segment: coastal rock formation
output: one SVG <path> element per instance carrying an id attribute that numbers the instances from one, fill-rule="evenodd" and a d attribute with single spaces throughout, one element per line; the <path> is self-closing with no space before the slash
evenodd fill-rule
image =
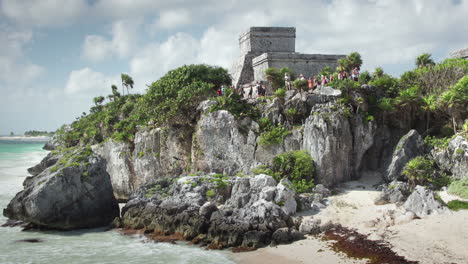
<path id="1" fill-rule="evenodd" d="M 106 171 L 106 160 L 94 154 L 82 158 L 81 164 L 75 161 L 68 164 L 63 164 L 48 168 L 41 173 L 25 181 L 24 190 L 18 193 L 3 212 L 5 216 L 11 219 L 20 220 L 41 227 L 64 230 L 95 227 L 108 225 L 115 217 L 119 216 L 119 210 L 117 202 L 114 197 L 109 175 Z M 75 151 L 74 155 L 81 155 Z"/>
<path id="2" fill-rule="evenodd" d="M 392 203 L 401 204 L 406 201 L 406 200 L 411 193 L 411 189 L 408 183 L 399 181 L 393 181 L 384 187 L 382 191 L 378 197 L 376 198 L 375 203 L 377 205 L 381 205 L 389 203 Z"/>
<path id="3" fill-rule="evenodd" d="M 130 145 L 127 143 L 118 142 L 111 140 L 105 142 L 99 147 L 95 147 L 94 151 L 106 161 L 106 168 L 107 172 L 110 176 L 110 180 L 112 185 L 114 195 L 117 200 L 126 200 L 130 194 L 134 191 L 133 178 L 134 180 L 133 166 L 131 158 L 131 154 Z"/>
<path id="4" fill-rule="evenodd" d="M 461 136 L 457 136 L 449 142 L 447 149 L 435 149 L 430 152 L 439 167 L 443 170 L 450 172 L 454 176 L 452 177 L 460 179 L 468 176 L 468 141 Z"/>
<path id="5" fill-rule="evenodd" d="M 405 165 L 412 159 L 416 157 L 424 154 L 424 143 L 422 138 L 416 130 L 411 130 L 404 136 L 400 140 L 395 148 L 392 158 L 392 160 L 386 171 L 385 180 L 390 181 L 397 180 L 402 178 L 401 175 Z"/>
<path id="6" fill-rule="evenodd" d="M 259 247 L 274 243 L 281 243 L 295 238 L 297 233 L 292 230 L 293 224 L 290 216 L 296 212 L 295 193 L 286 182 L 277 183 L 271 176 L 263 175 L 258 175 L 252 178 L 233 177 L 229 178 L 222 178 L 216 175 L 209 176 L 190 176 L 177 179 L 159 179 L 152 183 L 141 187 L 122 210 L 122 223 L 124 228 L 139 229 L 145 229 L 147 233 L 170 235 L 175 234 L 181 235 L 185 239 L 205 244 L 210 248 L 241 247 Z M 281 228 L 286 228 L 288 235 L 273 234 Z"/>
<path id="7" fill-rule="evenodd" d="M 60 156 L 51 152 L 38 164 L 32 167 L 27 169 L 28 173 L 29 173 L 33 176 L 35 176 L 39 174 L 45 170 L 47 168 L 53 165 L 59 160 Z"/>
<path id="8" fill-rule="evenodd" d="M 449 210 L 439 202 L 435 198 L 433 191 L 425 187 L 417 185 L 411 195 L 408 198 L 404 204 L 404 208 L 408 211 L 413 212 L 417 217 L 422 217 L 433 214 L 440 214 L 444 213 Z"/>

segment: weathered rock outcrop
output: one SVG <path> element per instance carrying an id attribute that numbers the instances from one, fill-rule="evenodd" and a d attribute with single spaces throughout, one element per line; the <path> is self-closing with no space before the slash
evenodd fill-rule
<path id="1" fill-rule="evenodd" d="M 454 178 L 461 178 L 468 177 L 468 141 L 461 136 L 457 136 L 449 142 L 447 149 L 435 149 L 430 152 L 440 169 L 450 172 Z"/>
<path id="2" fill-rule="evenodd" d="M 106 162 L 106 168 L 107 172 L 110 176 L 110 180 L 112 185 L 114 195 L 116 199 L 123 201 L 127 200 L 130 195 L 135 189 L 135 180 L 132 160 L 131 157 L 132 152 L 129 143 L 118 142 L 111 140 L 109 140 L 100 146 L 96 146 L 93 148 L 96 153 L 102 157 L 103 157 Z"/>
<path id="3" fill-rule="evenodd" d="M 114 197 L 109 175 L 106 171 L 106 161 L 93 153 L 80 163 L 75 162 L 68 164 L 56 165 L 64 167 L 49 167 L 39 174 L 25 181 L 24 190 L 18 193 L 3 212 L 5 216 L 11 219 L 20 220 L 42 227 L 64 230 L 95 227 L 108 225 L 115 217 L 119 216 L 119 210 L 117 202 Z"/>
<path id="4" fill-rule="evenodd" d="M 384 204 L 391 203 L 401 204 L 406 201 L 406 200 L 411 193 L 411 189 L 408 183 L 399 181 L 394 181 L 386 185 L 385 185 L 382 191 L 375 201 L 375 204 L 380 205 Z"/>
<path id="5" fill-rule="evenodd" d="M 240 171 L 248 173 L 255 163 L 255 154 L 257 135 L 259 128 L 258 124 L 249 118 L 245 118 L 238 121 L 230 112 L 223 110 L 202 114 L 195 131 L 192 144 L 192 159 L 194 171 L 223 173 L 228 175 L 232 175 Z"/>
<path id="6" fill-rule="evenodd" d="M 51 152 L 38 164 L 32 167 L 27 169 L 28 173 L 29 173 L 33 176 L 35 176 L 39 174 L 45 170 L 47 168 L 53 165 L 59 160 L 60 156 Z"/>
<path id="7" fill-rule="evenodd" d="M 387 181 L 391 181 L 401 179 L 401 175 L 405 165 L 412 159 L 420 155 L 424 155 L 424 143 L 422 138 L 416 130 L 410 130 L 406 135 L 401 138 L 394 151 L 391 162 L 386 171 L 385 178 Z"/>
<path id="8" fill-rule="evenodd" d="M 296 212 L 295 192 L 289 188 L 287 181 L 277 184 L 272 177 L 265 175 L 258 175 L 252 178 L 244 178 L 236 177 L 225 179 L 214 176 L 200 176 L 184 177 L 176 180 L 168 179 L 160 179 L 151 184 L 141 187 L 122 210 L 122 223 L 124 228 L 144 228 L 147 232 L 152 232 L 156 234 L 178 234 L 189 240 L 209 245 L 209 248 L 219 248 L 240 246 L 247 247 L 259 247 L 274 243 L 289 242 L 297 237 L 297 232 L 290 230 L 293 226 L 290 216 Z M 278 230 L 284 228 L 289 231 L 281 234 L 274 235 Z"/>
<path id="9" fill-rule="evenodd" d="M 419 217 L 422 217 L 433 214 L 440 214 L 444 213 L 448 211 L 448 209 L 435 199 L 434 193 L 430 189 L 417 185 L 413 192 L 408 198 L 404 204 L 404 208 L 408 211 L 412 212 Z"/>

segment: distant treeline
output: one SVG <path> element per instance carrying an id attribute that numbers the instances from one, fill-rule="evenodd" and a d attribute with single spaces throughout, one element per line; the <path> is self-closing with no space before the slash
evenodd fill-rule
<path id="1" fill-rule="evenodd" d="M 40 131 L 33 130 L 31 131 L 27 131 L 23 134 L 26 136 L 35 136 L 33 137 L 42 136 L 47 136 L 49 137 L 54 135 L 54 132 Z"/>

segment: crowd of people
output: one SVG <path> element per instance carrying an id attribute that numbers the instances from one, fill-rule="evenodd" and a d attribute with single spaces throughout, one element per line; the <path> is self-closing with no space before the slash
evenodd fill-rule
<path id="1" fill-rule="evenodd" d="M 233 92 L 235 91 L 243 98 L 251 99 L 255 97 L 262 97 L 266 96 L 267 87 L 264 82 L 257 81 L 255 84 L 249 84 L 247 88 L 240 85 L 237 88 L 232 85 L 229 87 Z M 307 81 L 307 86 L 309 91 L 313 91 L 319 87 L 323 87 L 334 80 L 335 76 L 334 74 L 330 74 L 329 77 L 323 74 L 318 77 L 309 77 L 307 80 L 304 75 L 300 74 L 298 77 L 299 80 Z M 360 73 L 359 71 L 359 67 L 354 67 L 351 72 L 351 74 L 344 70 L 339 71 L 335 77 L 339 80 L 343 80 L 348 79 L 358 81 Z M 294 89 L 292 79 L 289 73 L 284 73 L 285 89 L 290 90 Z M 222 85 L 217 91 L 218 96 L 222 96 L 226 95 L 226 86 Z"/>

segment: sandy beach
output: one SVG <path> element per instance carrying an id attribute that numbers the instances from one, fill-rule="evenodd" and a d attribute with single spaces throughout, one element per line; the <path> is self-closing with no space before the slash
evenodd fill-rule
<path id="1" fill-rule="evenodd" d="M 302 212 L 304 218 L 314 217 L 326 221 L 330 220 L 334 223 L 355 230 L 373 240 L 382 240 L 388 243 L 394 252 L 410 261 L 417 261 L 421 263 L 435 264 L 448 263 L 468 263 L 468 251 L 466 247 L 468 240 L 468 211 L 450 212 L 440 215 L 431 215 L 427 217 L 410 221 L 402 221 L 397 218 L 406 211 L 394 204 L 374 205 L 374 201 L 379 193 L 375 188 L 380 182 L 380 178 L 375 175 L 364 175 L 360 180 L 345 183 L 341 188 L 341 193 L 329 197 L 329 205 L 318 213 Z M 367 263 L 367 259 L 350 259 L 344 253 L 336 252 L 330 248 L 330 241 L 324 241 L 318 236 L 308 236 L 307 239 L 290 244 L 264 248 L 251 252 L 233 254 L 232 258 L 239 263 L 267 263 L 272 264 L 283 263 Z M 441 197 L 447 201 L 455 198 L 442 192 Z"/>

